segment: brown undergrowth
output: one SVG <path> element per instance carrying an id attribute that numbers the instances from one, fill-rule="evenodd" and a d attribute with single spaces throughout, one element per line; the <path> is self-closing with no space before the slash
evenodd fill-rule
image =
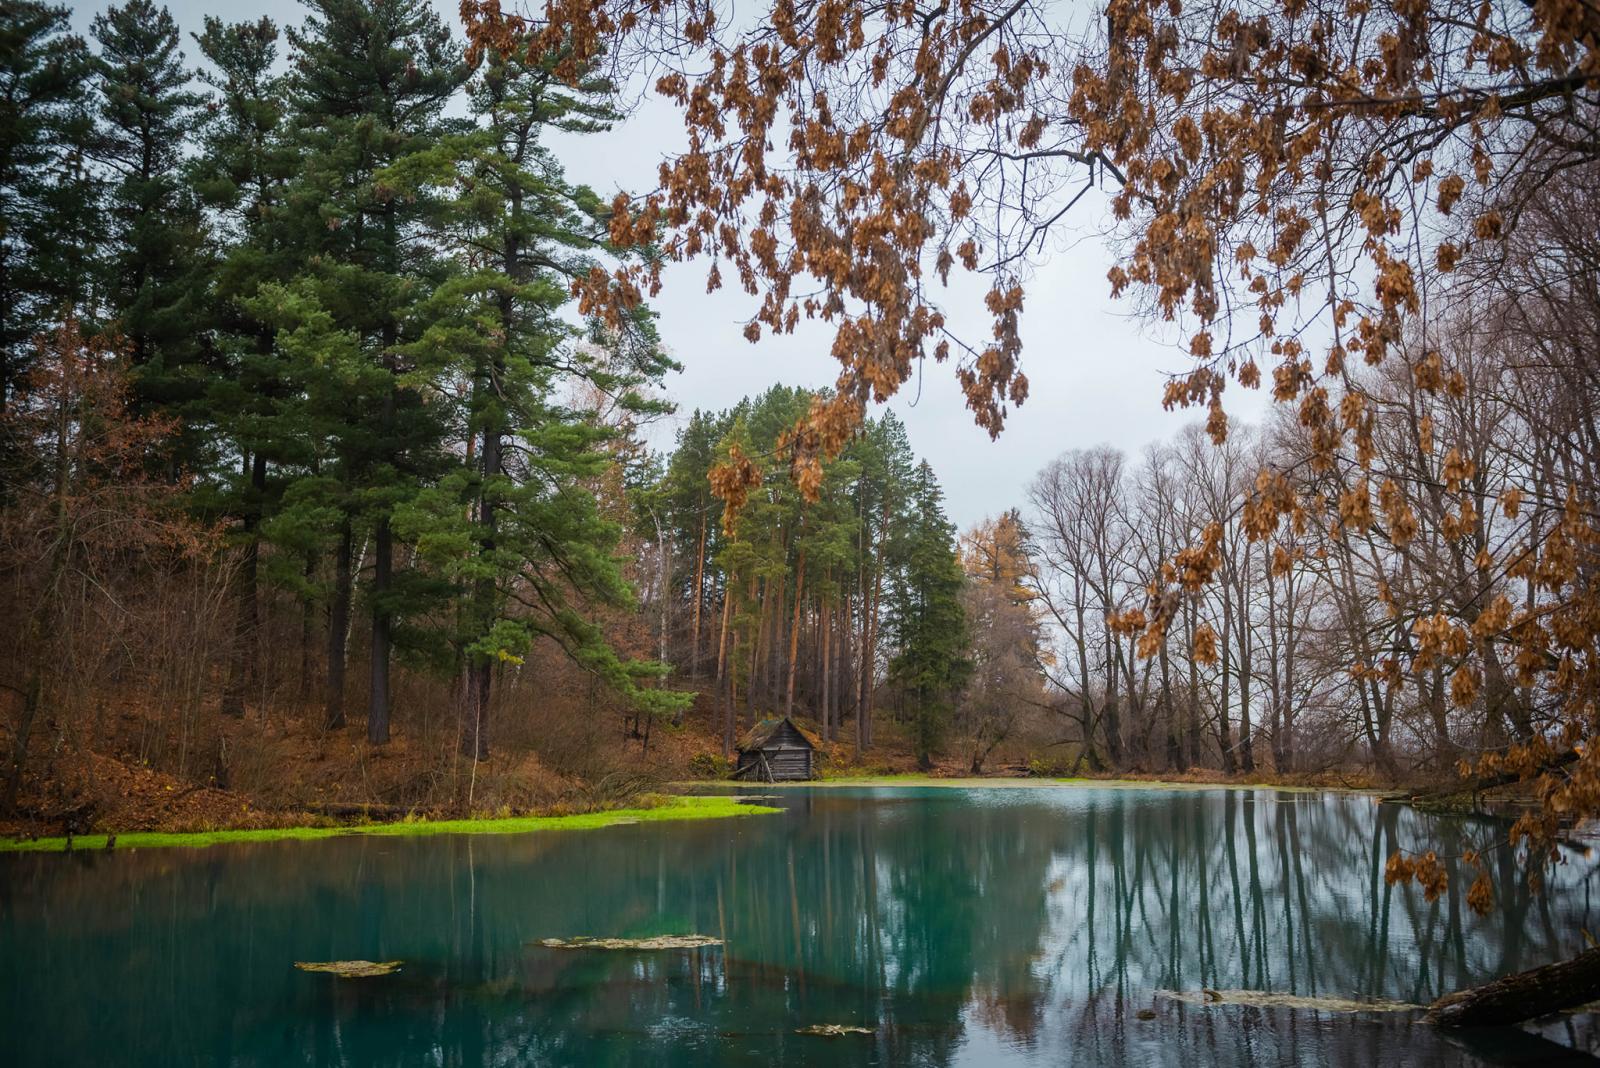
<path id="1" fill-rule="evenodd" d="M 591 695 L 563 686 L 533 714 L 503 716 L 491 759 L 475 764 L 458 754 L 447 715 L 403 716 L 390 744 L 368 746 L 359 716 L 342 730 L 323 729 L 313 711 L 294 708 L 251 708 L 242 719 L 207 714 L 204 728 L 183 742 L 187 758 L 180 766 L 175 744 L 152 746 L 150 725 L 161 713 L 134 698 L 122 701 L 93 740 L 69 731 L 28 763 L 14 815 L 0 819 L 0 836 L 78 835 L 96 832 L 181 831 L 297 826 L 424 816 L 562 815 L 616 808 L 667 782 L 722 777 L 720 721 L 710 697 L 703 694 L 678 726 L 639 723 L 622 713 L 583 705 Z M 920 770 L 910 741 L 887 716 L 875 726 L 875 744 L 858 758 L 851 733 L 821 745 L 817 766 L 827 778 L 886 777 L 976 778 L 1067 777 L 1069 770 L 1031 758 L 1038 741 L 1026 736 L 1006 745 L 978 776 L 956 754 Z M 1277 775 L 1267 771 L 1229 776 L 1216 771 L 1087 773 L 1079 769 L 1074 778 L 1358 789 L 1374 785 L 1366 776 L 1329 772 Z M 413 693 L 414 707 L 431 707 L 426 692 Z M 746 710 L 738 718 L 741 730 L 755 717 Z"/>

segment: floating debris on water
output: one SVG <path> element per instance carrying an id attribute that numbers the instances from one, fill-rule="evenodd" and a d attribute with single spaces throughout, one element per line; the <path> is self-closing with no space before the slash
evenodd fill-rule
<path id="1" fill-rule="evenodd" d="M 856 1025 L 840 1024 L 817 1024 L 796 1029 L 796 1034 L 812 1035 L 830 1037 L 838 1037 L 851 1034 L 865 1034 L 870 1035 L 874 1033 L 873 1029 Z"/>
<path id="2" fill-rule="evenodd" d="M 389 975 L 399 970 L 403 962 L 398 960 L 381 962 L 361 960 L 349 961 L 311 962 L 295 961 L 294 967 L 305 972 L 328 973 L 344 978 L 362 978 Z"/>
<path id="3" fill-rule="evenodd" d="M 549 938 L 539 940 L 537 944 L 546 948 L 565 949 L 636 950 L 658 950 L 691 949 L 724 945 L 721 939 L 699 934 L 683 935 L 664 935 L 638 938 L 598 937 L 579 937 L 571 939 Z"/>
<path id="4" fill-rule="evenodd" d="M 1361 999 L 1327 996 L 1308 996 L 1256 990 L 1219 990 L 1204 988 L 1198 991 L 1157 991 L 1157 996 L 1195 1005 L 1229 1004 L 1268 1008 L 1273 1007 L 1347 1013 L 1420 1011 L 1424 1006 L 1378 998 Z"/>

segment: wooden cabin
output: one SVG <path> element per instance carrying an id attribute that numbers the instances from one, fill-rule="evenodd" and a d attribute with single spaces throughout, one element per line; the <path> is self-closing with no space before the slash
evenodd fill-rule
<path id="1" fill-rule="evenodd" d="M 808 780 L 814 777 L 814 760 L 816 745 L 810 736 L 788 716 L 765 719 L 756 724 L 737 744 L 738 759 L 734 778 L 771 782 Z"/>

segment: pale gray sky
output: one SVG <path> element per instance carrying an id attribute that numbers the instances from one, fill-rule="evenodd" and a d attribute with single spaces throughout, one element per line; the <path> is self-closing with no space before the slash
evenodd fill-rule
<path id="1" fill-rule="evenodd" d="M 1131 303 L 1111 300 L 1106 275 L 1112 255 L 1095 235 L 1104 219 L 1087 201 L 1074 209 L 1081 236 L 1065 235 L 1028 283 L 1022 328 L 1023 368 L 1030 381 L 1030 400 L 1012 413 L 1000 440 L 992 442 L 966 410 L 951 367 L 931 363 L 888 405 L 906 422 L 915 452 L 929 460 L 947 492 L 949 516 L 961 528 L 1024 502 L 1026 487 L 1040 466 L 1064 450 L 1109 443 L 1135 456 L 1150 442 L 1170 436 L 1203 412 L 1165 412 L 1160 405 L 1164 372 L 1184 369 L 1184 354 L 1131 317 Z M 832 334 L 824 324 L 802 322 L 795 334 L 750 344 L 741 333 L 754 304 L 736 288 L 705 294 L 706 262 L 670 265 L 662 294 L 654 301 L 663 339 L 685 369 L 666 383 L 684 418 L 695 408 L 722 409 L 777 382 L 816 387 L 832 385 L 838 367 L 829 355 Z M 608 135 L 566 138 L 556 144 L 570 176 L 608 195 L 619 189 L 637 193 L 654 187 L 659 159 L 682 144 L 682 121 L 669 105 L 649 97 L 626 123 Z M 198 53 L 188 35 L 199 30 L 207 13 L 233 21 L 270 16 L 280 25 L 299 23 L 303 10 L 295 0 L 226 3 L 219 0 L 171 0 L 168 5 L 185 35 L 185 52 L 192 64 Z M 952 290 L 945 314 L 958 336 L 982 339 L 989 328 L 980 286 Z M 1228 410 L 1235 419 L 1256 420 L 1265 407 L 1265 395 L 1233 388 L 1228 394 Z M 74 3 L 74 22 L 83 33 L 105 3 Z M 670 423 L 656 430 L 659 446 L 671 444 Z M 459 27 L 454 3 L 435 4 Z"/>

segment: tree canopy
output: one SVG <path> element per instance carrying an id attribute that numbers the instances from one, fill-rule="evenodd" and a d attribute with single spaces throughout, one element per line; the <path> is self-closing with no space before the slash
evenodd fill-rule
<path id="1" fill-rule="evenodd" d="M 1354 677 L 1390 690 L 1442 669 L 1457 705 L 1471 705 L 1511 659 L 1516 681 L 1489 696 L 1524 726 L 1475 770 L 1534 779 L 1543 803 L 1512 835 L 1541 864 L 1564 817 L 1600 811 L 1596 697 L 1592 434 L 1559 432 L 1551 455 L 1486 482 L 1461 428 L 1424 409 L 1469 398 L 1475 364 L 1461 324 L 1541 353 L 1534 390 L 1574 405 L 1570 426 L 1593 427 L 1593 388 L 1568 392 L 1594 293 L 1587 238 L 1560 221 L 1593 212 L 1600 144 L 1600 14 L 1581 0 L 1534 3 L 1179 3 L 1109 0 L 1078 23 L 1068 7 L 1022 0 L 923 7 L 773 1 L 759 18 L 726 26 L 712 3 L 549 0 L 540 39 L 572 43 L 572 61 L 650 54 L 660 66 L 654 89 L 682 109 L 689 145 L 661 168 L 661 189 L 616 211 L 630 226 L 666 227 L 668 255 L 711 257 L 710 286 L 726 261 L 754 300 L 747 337 L 793 330 L 802 316 L 831 323 L 841 370 L 833 396 L 810 409 L 783 441 L 802 490 L 815 496 L 825 458 L 843 449 L 872 402 L 894 394 L 922 358 L 951 359 L 978 424 L 995 434 L 1027 393 L 1018 328 L 1027 270 L 1091 191 L 1108 200 L 1120 241 L 1107 280 L 1154 318 L 1180 324 L 1194 365 L 1167 385 L 1165 404 L 1207 406 L 1210 437 L 1226 440 L 1225 386 L 1269 387 L 1305 433 L 1297 462 L 1264 464 L 1242 509 L 1243 536 L 1277 554 L 1312 527 L 1383 539 L 1379 588 L 1394 592 L 1424 550 L 1413 535 L 1424 507 L 1442 514 L 1444 551 L 1467 559 L 1454 596 L 1431 601 L 1385 658 L 1352 658 Z M 1151 579 L 1146 603 L 1119 610 L 1115 623 L 1148 657 L 1222 566 L 1223 526 L 1212 522 Z M 957 267 L 984 276 L 992 337 L 956 338 L 932 289 Z M 1417 460 L 1407 472 L 1374 469 L 1394 373 L 1406 378 Z M 522 25 L 491 0 L 465 6 L 471 38 L 482 48 Z M 723 488 L 734 500 L 749 474 L 736 462 Z M 1190 638 L 1203 655 L 1216 636 L 1200 622 Z M 1500 588 L 1526 581 L 1526 595 L 1513 602 Z M 1436 865 L 1416 870 L 1436 892 Z"/>

